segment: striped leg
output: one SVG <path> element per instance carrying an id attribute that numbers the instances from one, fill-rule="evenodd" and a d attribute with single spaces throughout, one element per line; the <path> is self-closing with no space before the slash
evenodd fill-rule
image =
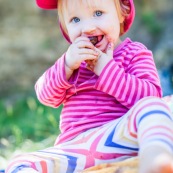
<path id="1" fill-rule="evenodd" d="M 154 97 L 148 97 L 139 101 L 131 110 L 131 115 L 130 115 L 128 124 L 129 132 L 130 136 L 137 138 L 139 143 L 140 148 L 140 152 L 142 152 L 148 144 L 149 145 L 157 143 L 157 145 L 161 145 L 171 152 L 173 152 L 173 118 L 169 109 L 165 102 L 158 98 Z"/>
<path id="2" fill-rule="evenodd" d="M 116 143 L 116 139 L 113 143 L 112 139 L 116 131 L 120 120 L 115 120 L 101 127 L 95 128 L 87 131 L 81 134 L 74 139 L 70 141 L 57 146 L 40 151 L 25 155 L 20 156 L 14 159 L 7 169 L 7 173 L 16 173 L 21 170 L 23 171 L 31 168 L 41 173 L 77 173 L 87 168 L 101 163 L 105 163 L 123 160 L 130 157 L 137 155 L 136 143 L 134 146 L 133 142 L 128 141 L 124 144 L 120 144 Z"/>
<path id="3" fill-rule="evenodd" d="M 74 170 L 73 164 L 74 166 L 76 163 L 76 158 L 72 157 L 74 156 L 66 155 L 61 149 L 57 147 L 53 147 L 44 150 L 31 153 L 27 154 L 21 155 L 15 158 L 9 165 L 6 171 L 6 173 L 18 173 L 16 172 L 22 173 L 26 172 L 31 173 L 29 172 L 34 173 L 38 172 L 41 173 L 58 173 L 73 172 Z"/>
<path id="4" fill-rule="evenodd" d="M 140 173 L 173 173 L 173 118 L 170 110 L 163 100 L 153 97 L 148 97 L 141 100 L 132 108 L 131 113 L 129 120 L 128 126 L 130 135 L 138 139 L 140 151 L 139 150 L 140 162 Z M 165 158 L 165 163 L 159 159 Z"/>
<path id="5" fill-rule="evenodd" d="M 7 169 L 7 173 L 16 173 L 20 170 L 26 170 L 31 168 L 41 173 L 77 173 L 89 167 L 97 165 L 103 163 L 108 163 L 123 160 L 130 157 L 136 156 L 140 146 L 140 154 L 149 146 L 160 146 L 172 154 L 173 142 L 172 143 L 173 127 L 172 119 L 169 110 L 162 100 L 154 97 L 148 97 L 141 100 L 129 111 L 122 117 L 116 120 L 110 122 L 101 127 L 95 128 L 87 131 L 81 134 L 77 137 L 70 141 L 57 146 L 40 151 L 18 157 L 14 160 L 12 162 Z"/>
<path id="6" fill-rule="evenodd" d="M 128 153 L 128 150 L 134 151 L 138 151 L 138 144 L 140 148 L 139 152 L 140 154 L 140 162 L 141 162 L 139 170 L 135 172 L 146 173 L 173 173 L 173 157 L 172 153 L 173 139 L 172 141 L 173 135 L 173 126 L 171 114 L 168 108 L 163 101 L 158 98 L 153 97 L 149 97 L 141 100 L 129 111 L 123 116 L 110 132 L 105 142 L 106 146 L 115 147 L 114 150 L 121 150 L 122 153 L 124 148 L 124 153 Z M 83 172 L 88 172 L 92 171 L 97 172 L 116 172 L 117 167 L 117 163 L 110 164 L 102 164 L 88 169 Z M 130 172 L 133 161 L 129 164 L 124 164 L 125 168 L 122 167 L 122 172 L 128 167 Z M 126 162 L 119 162 L 121 165 Z M 138 169 L 137 164 L 135 169 Z M 107 169 L 105 167 L 111 167 Z M 153 160 L 155 160 L 154 165 Z"/>

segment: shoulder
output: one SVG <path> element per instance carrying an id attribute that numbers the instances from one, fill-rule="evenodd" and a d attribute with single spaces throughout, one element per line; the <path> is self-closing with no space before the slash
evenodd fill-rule
<path id="1" fill-rule="evenodd" d="M 124 49 L 126 50 L 130 50 L 128 51 L 133 50 L 135 51 L 136 49 L 136 51 L 141 50 L 148 50 L 146 46 L 142 43 L 141 42 L 133 41 L 129 38 L 126 38 L 125 41 Z"/>
<path id="2" fill-rule="evenodd" d="M 130 56 L 131 58 L 135 56 L 136 54 L 147 53 L 152 54 L 152 53 L 143 43 L 135 41 L 133 41 L 129 38 L 126 38 L 121 44 L 119 50 L 116 51 L 115 49 L 114 55 L 118 54 L 121 55 L 126 56 Z"/>

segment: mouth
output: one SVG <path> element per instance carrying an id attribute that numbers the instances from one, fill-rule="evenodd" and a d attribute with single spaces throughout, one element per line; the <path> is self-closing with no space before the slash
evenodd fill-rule
<path id="1" fill-rule="evenodd" d="M 98 35 L 100 36 L 94 36 L 88 37 L 90 41 L 94 46 L 102 40 L 104 36 L 102 35 Z"/>

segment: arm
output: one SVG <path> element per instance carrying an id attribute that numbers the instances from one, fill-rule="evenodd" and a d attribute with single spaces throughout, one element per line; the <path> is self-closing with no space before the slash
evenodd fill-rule
<path id="1" fill-rule="evenodd" d="M 57 107 L 63 102 L 66 97 L 66 90 L 73 86 L 73 84 L 70 84 L 67 80 L 67 76 L 71 75 L 71 71 L 70 73 L 69 69 L 66 69 L 65 64 L 65 55 L 64 55 L 56 61 L 54 65 L 47 70 L 38 80 L 35 85 L 35 89 L 38 100 L 45 105 L 53 107 Z"/>
<path id="2" fill-rule="evenodd" d="M 135 103 L 142 98 L 148 96 L 152 96 L 161 97 L 162 93 L 159 79 L 156 68 L 153 59 L 152 52 L 146 49 L 141 49 L 143 50 L 138 50 L 129 61 L 127 67 L 125 67 L 121 65 L 113 59 L 109 61 L 102 71 L 96 84 L 95 87 L 98 90 L 100 90 L 109 94 L 116 98 L 120 103 L 128 108 L 131 108 L 134 104 Z"/>
<path id="3" fill-rule="evenodd" d="M 74 71 L 78 69 L 81 63 L 82 62 L 89 59 L 96 59 L 98 58 L 98 54 L 94 49 L 94 47 L 91 43 L 87 37 L 80 37 L 75 40 L 75 42 L 70 45 L 65 55 L 58 59 L 56 63 L 50 68 L 40 77 L 36 83 L 35 88 L 37 97 L 40 102 L 48 106 L 54 107 L 58 107 L 66 98 L 66 96 L 67 90 L 71 88 L 71 87 L 75 87 L 76 76 L 74 76 L 73 81 L 69 80 Z"/>

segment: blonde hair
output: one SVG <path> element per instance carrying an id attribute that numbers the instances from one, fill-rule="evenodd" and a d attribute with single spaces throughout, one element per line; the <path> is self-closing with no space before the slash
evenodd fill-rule
<path id="1" fill-rule="evenodd" d="M 120 36 L 123 35 L 124 31 L 124 23 L 126 16 L 127 18 L 130 13 L 130 4 L 129 0 L 114 0 L 118 15 L 119 19 L 120 17 L 124 17 L 124 21 L 121 23 L 120 24 Z M 64 20 L 64 10 L 68 10 L 64 7 L 68 7 L 63 4 L 66 4 L 62 2 L 65 0 L 57 0 L 58 2 L 58 12 L 59 20 L 61 24 L 61 26 L 65 34 L 68 35 L 68 34 Z M 89 3 L 88 1 L 87 3 Z M 93 4 L 93 1 L 92 2 Z"/>

